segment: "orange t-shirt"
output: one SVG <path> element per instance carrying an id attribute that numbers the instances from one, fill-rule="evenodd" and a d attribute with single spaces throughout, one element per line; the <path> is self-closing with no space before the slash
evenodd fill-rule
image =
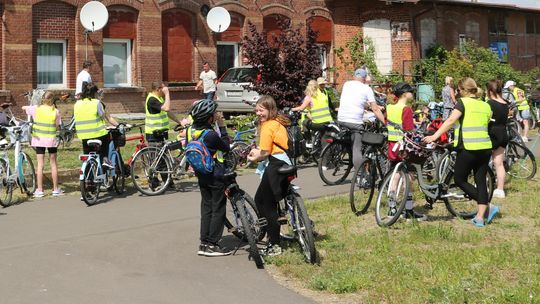
<path id="1" fill-rule="evenodd" d="M 261 150 L 269 151 L 271 155 L 274 154 L 283 153 L 286 152 L 275 144 L 276 143 L 282 147 L 288 149 L 288 136 L 286 128 L 277 121 L 275 120 L 269 120 L 262 123 L 260 129 L 260 139 L 259 146 Z"/>

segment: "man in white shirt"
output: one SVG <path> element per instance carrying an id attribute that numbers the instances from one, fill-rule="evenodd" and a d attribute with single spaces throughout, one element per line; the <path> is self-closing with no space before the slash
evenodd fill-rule
<path id="1" fill-rule="evenodd" d="M 362 160 L 362 149 L 361 134 L 354 130 L 360 130 L 364 121 L 364 113 L 366 108 L 370 108 L 377 118 L 384 123 L 385 119 L 380 109 L 376 103 L 373 90 L 365 83 L 368 72 L 364 69 L 357 69 L 354 74 L 354 80 L 347 81 L 343 86 L 338 114 L 338 124 L 352 130 L 352 144 L 353 162 L 355 169 L 359 167 Z"/>
<path id="2" fill-rule="evenodd" d="M 203 99 L 208 99 L 213 100 L 215 95 L 217 80 L 217 76 L 214 71 L 210 69 L 208 62 L 203 63 L 203 70 L 200 75 L 198 83 L 197 82 L 196 89 L 198 90 L 202 88 L 203 90 Z"/>
<path id="3" fill-rule="evenodd" d="M 91 61 L 85 60 L 83 63 L 83 68 L 79 74 L 77 75 L 76 82 L 76 86 L 75 97 L 76 99 L 80 99 L 80 95 L 82 92 L 82 88 L 83 82 L 92 83 L 91 74 L 90 76 L 89 70 L 92 63 Z"/>

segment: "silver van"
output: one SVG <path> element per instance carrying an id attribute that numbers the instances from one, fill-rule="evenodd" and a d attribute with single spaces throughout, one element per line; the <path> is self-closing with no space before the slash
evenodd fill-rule
<path id="1" fill-rule="evenodd" d="M 241 66 L 228 69 L 221 77 L 218 82 L 216 92 L 216 100 L 218 103 L 218 110 L 225 112 L 253 112 L 253 107 L 247 104 L 246 102 L 253 103 L 257 101 L 259 97 L 258 93 L 247 88 L 252 86 L 252 81 L 256 80 L 258 76 L 258 70 L 251 66 Z"/>

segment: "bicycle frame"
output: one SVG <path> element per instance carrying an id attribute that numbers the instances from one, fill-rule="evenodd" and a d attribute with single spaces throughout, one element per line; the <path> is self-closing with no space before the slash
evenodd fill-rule
<path id="1" fill-rule="evenodd" d="M 135 150 L 125 164 L 130 167 L 134 157 L 139 151 L 147 146 L 145 139 L 145 136 L 141 126 L 139 126 L 140 134 L 136 136 L 126 137 L 126 141 L 130 141 L 139 140 L 139 142 L 136 146 Z"/>
<path id="2" fill-rule="evenodd" d="M 243 142 L 247 142 L 249 140 L 244 139 L 243 136 L 245 134 L 251 133 L 256 134 L 257 129 L 256 128 L 252 128 L 247 130 L 241 131 L 237 131 L 236 130 L 235 135 L 233 139 L 233 142 L 239 141 Z"/>

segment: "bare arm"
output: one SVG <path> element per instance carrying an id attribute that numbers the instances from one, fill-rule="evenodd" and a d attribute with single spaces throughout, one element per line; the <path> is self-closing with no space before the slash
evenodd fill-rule
<path id="1" fill-rule="evenodd" d="M 310 99 L 306 98 L 304 98 L 303 102 L 300 106 L 292 108 L 291 111 L 293 111 L 297 112 L 302 111 L 310 105 Z"/>
<path id="2" fill-rule="evenodd" d="M 118 125 L 118 122 L 111 116 L 110 115 L 108 112 L 108 111 L 105 110 L 103 118 L 104 117 L 111 125 L 116 126 Z"/>
<path id="3" fill-rule="evenodd" d="M 457 103 L 455 95 L 455 92 L 453 88 L 450 91 L 450 96 L 454 105 Z"/>
<path id="4" fill-rule="evenodd" d="M 161 110 L 168 112 L 170 109 L 170 96 L 168 87 L 163 87 L 162 91 L 163 91 L 165 100 L 162 106 L 161 105 Z"/>
<path id="5" fill-rule="evenodd" d="M 197 83 L 196 87 L 194 88 L 197 90 L 201 89 L 202 87 L 202 79 L 200 79 Z"/>
<path id="6" fill-rule="evenodd" d="M 449 117 L 443 124 L 436 132 L 434 135 L 425 137 L 423 141 L 427 143 L 430 143 L 436 140 L 443 134 L 449 130 L 458 120 L 462 115 L 462 112 L 456 109 L 454 109 L 451 113 Z"/>
<path id="7" fill-rule="evenodd" d="M 248 158 L 249 161 L 254 162 L 259 162 L 267 158 L 270 154 L 270 152 L 265 150 L 261 150 L 257 148 L 250 150 L 250 153 L 247 158 Z"/>

